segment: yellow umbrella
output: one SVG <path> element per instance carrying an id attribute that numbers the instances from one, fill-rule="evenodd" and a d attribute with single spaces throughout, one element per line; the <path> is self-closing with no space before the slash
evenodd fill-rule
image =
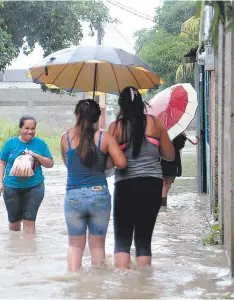
<path id="1" fill-rule="evenodd" d="M 146 90 L 154 88 L 163 83 L 163 80 L 153 71 L 138 57 L 123 50 L 104 46 L 82 46 L 64 49 L 54 53 L 45 58 L 39 63 L 32 67 L 29 74 L 35 83 L 43 84 L 53 88 L 54 86 L 69 92 L 89 92 L 93 91 L 93 97 L 96 91 L 104 93 L 118 94 L 127 86 L 132 86 L 140 90 Z"/>
<path id="2" fill-rule="evenodd" d="M 60 88 L 54 85 L 50 84 L 46 84 L 44 85 L 50 89 L 60 89 Z M 105 94 L 107 93 L 96 91 L 95 92 L 95 96 L 99 96 Z M 147 89 L 146 89 L 139 90 L 140 93 L 143 94 L 149 90 Z M 89 95 L 93 96 L 93 92 L 90 92 L 90 91 L 86 93 L 91 94 Z"/>

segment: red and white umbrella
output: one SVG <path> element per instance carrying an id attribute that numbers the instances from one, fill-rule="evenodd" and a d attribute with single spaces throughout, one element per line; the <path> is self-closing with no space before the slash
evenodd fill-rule
<path id="1" fill-rule="evenodd" d="M 190 83 L 183 83 L 174 85 L 164 90 L 157 94 L 151 99 L 149 103 L 150 105 L 147 109 L 147 113 L 151 114 L 157 117 L 162 120 L 166 128 L 171 139 L 172 140 L 181 133 L 186 130 L 188 126 L 194 118 L 198 104 L 197 97 L 197 93 Z"/>

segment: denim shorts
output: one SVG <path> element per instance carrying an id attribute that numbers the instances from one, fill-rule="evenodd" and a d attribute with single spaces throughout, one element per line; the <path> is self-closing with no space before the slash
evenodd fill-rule
<path id="1" fill-rule="evenodd" d="M 14 188 L 6 186 L 4 188 L 3 196 L 8 214 L 8 219 L 10 223 L 19 222 L 17 221 L 26 220 L 35 221 L 37 214 L 39 208 L 44 197 L 44 182 L 43 182 L 35 186 L 28 188 Z"/>
<path id="2" fill-rule="evenodd" d="M 93 187 L 86 187 L 78 189 L 71 189 L 67 191 L 65 199 L 64 211 L 68 234 L 70 236 L 81 236 L 85 235 L 88 227 L 89 234 L 101 236 L 105 236 L 107 231 L 111 209 L 111 197 L 107 186 L 95 186 Z"/>

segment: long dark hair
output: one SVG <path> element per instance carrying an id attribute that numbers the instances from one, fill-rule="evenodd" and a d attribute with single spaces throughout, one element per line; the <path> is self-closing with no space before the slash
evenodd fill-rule
<path id="1" fill-rule="evenodd" d="M 128 138 L 130 138 L 129 143 L 130 144 L 132 143 L 133 148 L 132 151 L 132 157 L 135 158 L 139 155 L 144 138 L 145 140 L 146 121 L 146 117 L 144 113 L 145 105 L 142 99 L 141 95 L 137 89 L 131 86 L 129 86 L 122 90 L 119 97 L 119 101 L 120 111 L 117 117 L 116 127 L 118 122 L 121 122 L 122 134 L 121 142 L 126 142 Z M 130 122 L 130 128 L 128 127 Z M 130 132 L 130 137 L 129 135 Z"/>
<path id="2" fill-rule="evenodd" d="M 96 129 L 95 131 L 94 125 L 98 120 L 101 114 L 100 106 L 93 100 L 89 99 L 79 101 L 75 108 L 75 114 L 77 117 L 77 122 L 76 126 L 79 130 L 79 144 L 77 147 L 77 153 L 82 163 L 86 166 L 92 168 L 95 163 L 97 158 L 96 147 L 94 140 L 94 136 Z"/>

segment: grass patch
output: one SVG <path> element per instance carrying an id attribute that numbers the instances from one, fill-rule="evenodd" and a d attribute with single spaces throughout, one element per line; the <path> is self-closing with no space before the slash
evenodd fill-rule
<path id="1" fill-rule="evenodd" d="M 20 131 L 18 127 L 19 126 L 14 125 L 10 125 L 7 123 L 3 121 L 0 121 L 0 150 L 1 150 L 6 140 L 10 137 L 19 135 Z"/>
<path id="2" fill-rule="evenodd" d="M 209 233 L 202 238 L 202 244 L 205 245 L 219 245 L 221 244 L 220 235 L 220 229 L 219 224 L 215 224 L 211 226 L 209 223 Z"/>
<path id="3" fill-rule="evenodd" d="M 38 137 L 44 140 L 47 144 L 54 158 L 57 162 L 61 162 L 60 149 L 60 144 L 61 134 L 57 134 L 54 136 L 47 136 L 42 133 L 39 132 L 35 135 Z"/>
<path id="4" fill-rule="evenodd" d="M 223 298 L 226 299 L 233 299 L 233 297 L 229 295 L 227 295 Z"/>
<path id="5" fill-rule="evenodd" d="M 205 214 L 205 216 L 208 226 L 205 228 L 209 231 L 208 232 L 205 236 L 202 237 L 202 241 L 203 245 L 220 245 L 222 244 L 221 237 L 221 232 L 220 227 L 218 223 L 219 208 L 215 208 L 215 209 L 212 216 L 213 219 L 210 223 L 210 221 Z"/>

